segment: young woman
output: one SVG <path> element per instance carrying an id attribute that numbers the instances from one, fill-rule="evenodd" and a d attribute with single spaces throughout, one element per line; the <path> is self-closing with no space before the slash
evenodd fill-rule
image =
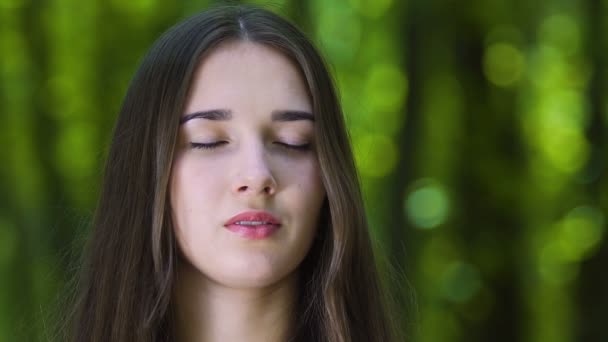
<path id="1" fill-rule="evenodd" d="M 116 124 L 103 179 L 103 185 L 73 317 L 72 341 L 390 341 L 394 336 L 384 302 L 371 245 L 354 162 L 339 102 L 324 62 L 307 38 L 286 20 L 266 10 L 247 6 L 220 6 L 191 17 L 163 34 L 145 57 L 130 86 Z"/>

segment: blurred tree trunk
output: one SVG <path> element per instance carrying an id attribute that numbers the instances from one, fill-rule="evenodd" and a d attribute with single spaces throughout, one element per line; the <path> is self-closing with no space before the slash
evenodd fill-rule
<path id="1" fill-rule="evenodd" d="M 401 330 L 411 341 L 415 336 L 415 332 L 417 328 L 417 298 L 416 289 L 412 286 L 417 257 L 420 249 L 419 237 L 413 226 L 405 219 L 404 210 L 404 202 L 408 185 L 418 177 L 416 169 L 415 153 L 420 141 L 420 91 L 422 82 L 420 62 L 421 40 L 421 32 L 424 26 L 418 15 L 420 6 L 424 4 L 414 0 L 399 2 L 393 5 L 392 11 L 398 13 L 400 25 L 395 37 L 402 37 L 400 43 L 402 55 L 401 65 L 407 78 L 408 84 L 407 100 L 401 110 L 401 114 L 404 118 L 401 131 L 396 136 L 401 138 L 395 142 L 398 153 L 397 164 L 391 174 L 375 182 L 372 187 L 383 190 L 375 191 L 377 198 L 370 200 L 374 203 L 382 203 L 377 208 L 377 224 L 383 228 L 385 239 L 382 243 L 386 247 L 388 259 L 390 266 L 388 276 L 392 287 L 391 291 L 396 295 L 394 303 L 396 307 Z"/>
<path id="2" fill-rule="evenodd" d="M 587 22 L 586 48 L 585 55 L 588 56 L 593 70 L 589 86 L 588 99 L 590 106 L 591 119 L 587 129 L 587 138 L 592 147 L 592 152 L 583 177 L 588 181 L 587 190 L 593 205 L 602 206 L 601 200 L 602 192 L 608 191 L 606 175 L 606 159 L 608 155 L 608 145 L 606 139 L 608 127 L 606 123 L 605 102 L 607 88 L 606 81 L 607 73 L 608 26 L 605 21 L 608 14 L 608 7 L 605 0 L 588 0 L 585 4 Z M 604 223 L 604 238 L 599 249 L 593 257 L 582 263 L 579 278 L 578 296 L 580 324 L 578 341 L 608 341 L 608 333 L 605 328 L 606 321 L 608 316 L 608 272 L 606 272 L 606 260 L 608 260 L 608 245 L 606 237 L 607 203 L 603 203 Z"/>
<path id="3" fill-rule="evenodd" d="M 493 299 L 492 307 L 487 316 L 479 322 L 463 321 L 464 340 L 509 342 L 522 340 L 521 308 L 518 266 L 521 257 L 519 253 L 522 223 L 518 209 L 516 188 L 521 176 L 522 155 L 516 113 L 515 102 L 512 89 L 499 88 L 490 84 L 483 74 L 484 39 L 485 31 L 470 19 L 456 18 L 451 22 L 453 34 L 450 39 L 455 45 L 451 47 L 457 52 L 457 67 L 456 76 L 465 88 L 463 122 L 463 145 L 455 147 L 455 152 L 460 156 L 456 171 L 456 201 L 459 205 L 460 214 L 453 222 L 459 238 L 467 244 L 463 246 L 465 258 L 479 267 L 487 263 L 479 259 L 479 252 L 488 239 L 497 242 L 493 245 L 494 255 L 497 259 L 498 270 L 482 270 L 484 286 L 490 291 Z"/>

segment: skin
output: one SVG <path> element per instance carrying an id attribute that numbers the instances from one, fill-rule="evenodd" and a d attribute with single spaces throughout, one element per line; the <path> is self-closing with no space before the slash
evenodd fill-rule
<path id="1" fill-rule="evenodd" d="M 298 267 L 308 252 L 316 234 L 318 217 L 325 195 L 315 150 L 314 122 L 307 120 L 276 122 L 271 119 L 273 112 L 289 110 L 312 113 L 312 106 L 305 82 L 295 64 L 277 50 L 251 42 L 233 41 L 222 44 L 205 57 L 195 74 L 184 116 L 200 111 L 225 110 L 231 113 L 231 120 L 190 119 L 180 126 L 179 141 L 172 167 L 170 198 L 175 233 L 181 256 L 174 295 L 177 311 L 176 325 L 179 341 L 286 341 L 295 319 L 292 314 L 297 293 Z M 261 240 L 247 239 L 225 228 L 225 222 L 236 214 L 250 210 L 266 210 L 281 220 L 282 226 L 269 237 Z M 195 149 L 190 143 L 211 143 L 219 141 L 225 142 L 213 149 Z M 282 144 L 299 145 L 310 144 L 310 149 L 301 151 L 288 148 Z"/>

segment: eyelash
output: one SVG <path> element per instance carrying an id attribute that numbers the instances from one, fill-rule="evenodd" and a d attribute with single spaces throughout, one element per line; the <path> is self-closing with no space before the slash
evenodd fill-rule
<path id="1" fill-rule="evenodd" d="M 217 141 L 219 142 L 207 143 L 199 143 L 191 142 L 190 144 L 191 148 L 198 149 L 209 150 L 214 149 L 228 142 L 224 141 Z M 310 150 L 310 143 L 301 145 L 292 145 L 284 143 L 277 142 L 277 144 L 287 149 L 299 151 L 306 151 Z"/>

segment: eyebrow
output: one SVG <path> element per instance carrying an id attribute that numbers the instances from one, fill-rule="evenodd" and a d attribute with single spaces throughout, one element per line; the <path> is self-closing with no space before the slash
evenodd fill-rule
<path id="1" fill-rule="evenodd" d="M 197 119 L 205 119 L 215 121 L 227 121 L 232 119 L 232 113 L 230 110 L 220 109 L 216 109 L 216 110 L 200 111 L 185 115 L 180 118 L 180 125 L 190 120 Z M 314 122 L 314 114 L 305 111 L 291 110 L 276 110 L 271 113 L 271 120 L 274 122 L 286 122 L 304 120 Z"/>
<path id="2" fill-rule="evenodd" d="M 231 120 L 232 116 L 231 112 L 227 110 L 209 110 L 207 111 L 201 111 L 192 113 L 185 115 L 180 118 L 180 124 L 184 124 L 186 122 L 190 120 L 197 119 L 204 119 L 216 121 L 222 121 Z"/>

